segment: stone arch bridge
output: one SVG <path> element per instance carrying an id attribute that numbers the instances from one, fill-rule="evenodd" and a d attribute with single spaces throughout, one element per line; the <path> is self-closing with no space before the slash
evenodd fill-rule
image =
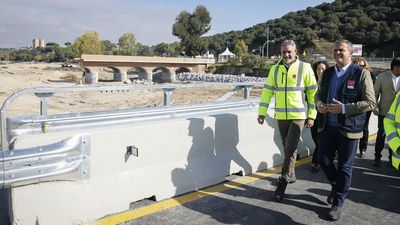
<path id="1" fill-rule="evenodd" d="M 124 81 L 128 78 L 128 74 L 133 75 L 143 80 L 153 81 L 153 77 L 156 77 L 162 81 L 170 82 L 174 80 L 175 74 L 179 72 L 189 72 L 204 73 L 208 66 L 209 65 L 215 63 L 209 59 L 193 58 L 163 57 L 128 56 L 100 55 L 93 55 L 83 54 L 81 57 L 81 65 L 84 70 L 85 82 L 88 83 L 93 83 L 98 82 L 98 78 L 101 68 L 112 68 L 114 76 L 113 80 Z"/>

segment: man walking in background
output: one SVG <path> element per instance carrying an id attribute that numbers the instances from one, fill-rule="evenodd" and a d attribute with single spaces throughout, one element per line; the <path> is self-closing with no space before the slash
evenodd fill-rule
<path id="1" fill-rule="evenodd" d="M 385 134 L 383 122 L 385 117 L 388 112 L 397 92 L 399 91 L 400 87 L 400 58 L 394 58 L 391 63 L 391 70 L 379 74 L 374 86 L 375 95 L 378 106 L 378 113 L 377 111 L 378 119 L 378 129 L 377 136 L 375 144 L 375 157 L 373 165 L 379 167 L 381 163 L 382 151 L 384 147 L 386 134 Z M 391 165 L 391 159 L 392 151 L 389 147 L 389 165 Z"/>
<path id="2" fill-rule="evenodd" d="M 340 218 L 342 208 L 351 182 L 352 170 L 352 164 L 356 153 L 358 141 L 362 136 L 366 116 L 366 112 L 372 110 L 376 106 L 372 80 L 369 71 L 357 65 L 353 64 L 351 60 L 352 54 L 352 43 L 347 40 L 340 40 L 335 43 L 333 53 L 336 65 L 325 70 L 316 96 L 317 110 L 321 113 L 318 122 L 318 130 L 320 134 L 319 160 L 322 168 L 331 185 L 331 191 L 326 201 L 332 205 L 328 213 L 328 219 L 334 221 Z M 336 150 L 338 154 L 338 165 L 336 169 L 334 163 L 334 159 Z"/>
<path id="3" fill-rule="evenodd" d="M 285 156 L 281 176 L 278 181 L 278 184 L 273 196 L 276 201 L 282 201 L 288 183 L 294 183 L 295 165 L 297 154 L 297 148 L 301 133 L 304 126 L 308 127 L 312 127 L 317 113 L 315 109 L 314 98 L 317 88 L 316 80 L 310 64 L 300 61 L 297 56 L 297 50 L 295 42 L 291 40 L 284 40 L 281 45 L 281 51 L 282 59 L 276 64 L 272 66 L 262 92 L 259 108 L 258 123 L 263 124 L 272 97 L 275 93 L 275 119 L 277 120 Z"/>

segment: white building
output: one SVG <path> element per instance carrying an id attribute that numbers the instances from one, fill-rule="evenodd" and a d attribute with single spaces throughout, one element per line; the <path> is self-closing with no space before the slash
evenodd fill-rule
<path id="1" fill-rule="evenodd" d="M 35 48 L 44 48 L 45 46 L 45 42 L 43 38 L 36 38 L 32 40 L 32 47 Z"/>

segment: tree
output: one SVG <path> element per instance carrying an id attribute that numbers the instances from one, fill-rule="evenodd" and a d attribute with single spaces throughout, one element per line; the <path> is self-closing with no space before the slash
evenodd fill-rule
<path id="1" fill-rule="evenodd" d="M 112 51 L 117 48 L 117 45 L 108 40 L 103 40 L 101 41 L 102 45 L 102 48 L 105 52 L 105 54 L 112 54 Z"/>
<path id="2" fill-rule="evenodd" d="M 154 55 L 153 50 L 152 48 L 146 45 L 140 44 L 142 43 L 138 43 L 137 46 L 137 51 L 138 55 L 143 56 L 152 56 Z"/>
<path id="3" fill-rule="evenodd" d="M 120 53 L 123 55 L 136 55 L 137 53 L 137 48 L 136 39 L 133 33 L 125 33 L 127 34 L 123 34 L 119 39 L 118 42 Z"/>
<path id="4" fill-rule="evenodd" d="M 74 52 L 77 56 L 79 56 L 83 54 L 100 54 L 102 50 L 102 46 L 101 41 L 100 41 L 98 32 L 94 31 L 86 31 L 84 34 L 76 39 L 72 46 L 72 48 Z"/>
<path id="5" fill-rule="evenodd" d="M 178 15 L 172 28 L 172 34 L 180 39 L 185 52 L 188 56 L 192 56 L 199 55 L 205 52 L 207 48 L 207 42 L 200 37 L 206 33 L 210 30 L 210 26 L 211 18 L 209 11 L 203 6 L 197 6 L 195 10 L 192 15 L 188 11 L 183 11 Z"/>
<path id="6" fill-rule="evenodd" d="M 248 53 L 248 47 L 246 43 L 242 40 L 238 40 L 235 44 L 234 48 L 234 52 L 236 56 L 237 57 L 238 57 L 240 62 L 241 62 L 245 55 L 246 56 Z"/>

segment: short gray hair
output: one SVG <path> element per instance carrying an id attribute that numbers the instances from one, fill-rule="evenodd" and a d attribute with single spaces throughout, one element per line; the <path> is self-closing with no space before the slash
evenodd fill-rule
<path id="1" fill-rule="evenodd" d="M 296 44 L 293 40 L 285 40 L 281 43 L 281 47 L 286 46 L 292 46 L 296 49 L 297 49 Z"/>
<path id="2" fill-rule="evenodd" d="M 353 51 L 353 43 L 351 41 L 344 39 L 340 40 L 338 40 L 335 42 L 335 46 L 336 45 L 344 43 L 347 44 L 348 48 L 349 51 Z"/>

